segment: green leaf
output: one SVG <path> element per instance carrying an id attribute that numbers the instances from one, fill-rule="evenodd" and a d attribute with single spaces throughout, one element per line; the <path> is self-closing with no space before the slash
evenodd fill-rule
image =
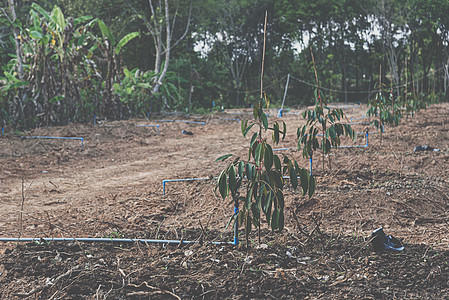
<path id="1" fill-rule="evenodd" d="M 102 34 L 105 39 L 109 40 L 109 42 L 113 45 L 115 45 L 115 39 L 109 29 L 103 21 L 99 19 L 97 19 L 97 22 L 100 28 Z"/>
<path id="2" fill-rule="evenodd" d="M 255 226 L 259 226 L 260 222 L 260 209 L 256 203 L 252 203 L 251 206 L 251 210 L 253 217 L 253 222 Z"/>
<path id="3" fill-rule="evenodd" d="M 93 19 L 93 16 L 89 15 L 85 15 L 87 16 L 82 16 L 74 19 L 74 25 L 75 27 L 79 25 L 79 24 L 89 20 Z"/>
<path id="4" fill-rule="evenodd" d="M 253 195 L 253 188 L 251 187 L 247 192 L 247 194 L 245 200 L 245 205 L 246 209 L 250 209 L 251 204 L 252 200 L 251 202 Z"/>
<path id="5" fill-rule="evenodd" d="M 282 141 L 283 141 L 286 135 L 287 127 L 286 129 L 286 124 L 283 120 L 283 130 L 282 135 L 283 133 L 282 137 Z"/>
<path id="6" fill-rule="evenodd" d="M 297 174 L 295 169 L 292 165 L 289 169 L 290 176 L 290 180 L 293 188 L 296 189 L 298 184 L 297 178 Z"/>
<path id="7" fill-rule="evenodd" d="M 265 167 L 267 171 L 270 170 L 273 164 L 273 152 L 271 146 L 268 144 L 266 144 L 265 151 L 264 161 Z"/>
<path id="8" fill-rule="evenodd" d="M 246 173 L 247 179 L 251 181 L 253 178 L 254 170 L 254 166 L 249 163 L 246 166 Z"/>
<path id="9" fill-rule="evenodd" d="M 41 32 L 37 31 L 31 31 L 30 33 L 30 37 L 32 37 L 34 39 L 40 39 L 38 40 L 42 39 L 43 36 L 42 36 Z"/>
<path id="10" fill-rule="evenodd" d="M 118 55 L 123 47 L 129 42 L 133 39 L 139 36 L 139 32 L 131 32 L 123 37 L 118 43 L 115 49 L 116 56 L 117 55 Z"/>
<path id="11" fill-rule="evenodd" d="M 151 87 L 151 85 L 147 83 L 145 83 L 139 82 L 141 83 L 137 83 L 136 86 L 141 88 L 150 89 Z"/>
<path id="12" fill-rule="evenodd" d="M 253 113 L 254 119 L 257 119 L 255 120 L 259 119 L 259 116 L 261 112 L 260 108 L 260 104 L 259 103 L 255 103 L 253 106 Z"/>
<path id="13" fill-rule="evenodd" d="M 267 115 L 264 113 L 262 113 L 260 118 L 262 122 L 264 129 L 267 130 L 268 126 L 268 122 Z"/>
<path id="14" fill-rule="evenodd" d="M 243 174 L 245 169 L 245 163 L 242 161 L 241 160 L 238 164 L 238 175 L 241 179 L 243 178 Z"/>
<path id="15" fill-rule="evenodd" d="M 281 162 L 278 156 L 277 155 L 273 155 L 273 159 L 275 167 L 276 170 L 280 172 L 281 172 L 281 166 L 282 168 Z"/>
<path id="16" fill-rule="evenodd" d="M 136 79 L 134 75 L 125 67 L 123 70 L 124 73 L 126 77 L 133 81 L 134 85 L 136 83 L 135 81 Z"/>
<path id="17" fill-rule="evenodd" d="M 269 198 L 269 202 L 267 199 L 267 204 L 266 211 L 264 211 L 264 212 L 266 216 L 266 220 L 269 226 L 271 223 L 271 217 L 272 205 L 273 201 L 272 201 L 274 196 L 272 192 L 271 193 L 270 191 L 271 195 Z"/>
<path id="18" fill-rule="evenodd" d="M 268 192 L 266 196 L 262 198 L 262 211 L 266 214 L 268 213 L 269 207 L 271 207 L 272 198 L 273 196 L 273 192 L 271 191 L 269 192 Z"/>
<path id="19" fill-rule="evenodd" d="M 264 148 L 263 145 L 263 143 L 259 143 L 261 144 L 258 144 L 256 149 L 254 158 L 257 166 L 260 166 L 260 163 L 263 158 L 263 152 L 262 152 Z"/>
<path id="20" fill-rule="evenodd" d="M 309 181 L 309 186 L 308 193 L 310 199 L 313 195 L 315 191 L 316 185 L 316 180 L 314 176 L 312 175 L 310 175 L 309 178 L 308 183 Z"/>
<path id="21" fill-rule="evenodd" d="M 300 180 L 301 182 L 302 194 L 303 196 L 307 193 L 308 189 L 309 181 L 309 176 L 307 172 L 304 168 L 301 168 L 299 171 Z"/>
<path id="22" fill-rule="evenodd" d="M 246 135 L 244 133 L 247 127 L 248 120 L 241 120 L 241 131 L 244 136 Z"/>
<path id="23" fill-rule="evenodd" d="M 330 127 L 329 130 L 329 134 L 332 140 L 335 140 L 336 137 L 336 133 L 334 128 L 332 127 Z"/>
<path id="24" fill-rule="evenodd" d="M 51 19 L 51 18 L 47 11 L 46 11 L 40 6 L 35 2 L 33 2 L 31 6 L 32 8 L 38 12 L 48 21 L 52 20 Z"/>
<path id="25" fill-rule="evenodd" d="M 232 164 L 229 168 L 228 174 L 229 182 L 229 188 L 232 194 L 235 195 L 236 189 L 236 179 L 235 168 Z"/>
<path id="26" fill-rule="evenodd" d="M 247 127 L 243 133 L 242 133 L 245 138 L 247 134 L 254 125 L 255 124 L 251 124 L 251 125 Z"/>
<path id="27" fill-rule="evenodd" d="M 225 199 L 227 195 L 228 191 L 227 182 L 226 170 L 223 170 L 220 175 L 218 181 L 219 191 L 223 199 Z"/>
<path id="28" fill-rule="evenodd" d="M 59 26 L 59 31 L 61 32 L 65 29 L 66 25 L 64 16 L 61 10 L 58 6 L 55 5 L 51 13 L 51 17 L 55 23 Z"/>
<path id="29" fill-rule="evenodd" d="M 219 161 L 223 161 L 232 156 L 234 155 L 232 154 L 228 154 L 224 155 L 220 157 L 215 160 L 216 162 Z"/>
<path id="30" fill-rule="evenodd" d="M 278 190 L 277 193 L 277 207 L 281 209 L 285 208 L 284 207 L 284 198 L 283 194 L 281 190 Z"/>
<path id="31" fill-rule="evenodd" d="M 273 231 L 279 228 L 279 211 L 277 206 L 273 212 L 271 220 L 271 227 Z"/>
<path id="32" fill-rule="evenodd" d="M 279 126 L 278 122 L 275 122 L 273 126 L 273 142 L 276 144 L 280 143 L 279 142 L 279 135 L 280 129 L 279 131 Z"/>
<path id="33" fill-rule="evenodd" d="M 279 210 L 278 224 L 278 228 L 281 232 L 283 230 L 284 226 L 284 216 L 283 209 L 281 209 L 282 210 Z"/>

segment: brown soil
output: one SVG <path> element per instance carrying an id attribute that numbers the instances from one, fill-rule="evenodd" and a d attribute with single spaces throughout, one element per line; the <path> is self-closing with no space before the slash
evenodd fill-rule
<path id="1" fill-rule="evenodd" d="M 75 124 L 70 126 L 37 129 L 25 135 L 84 137 L 84 149 L 78 140 L 19 139 L 11 134 L 0 138 L 0 237 L 112 237 L 191 240 L 199 242 L 187 245 L 99 243 L 0 243 L 0 299 L 13 299 L 27 296 L 38 299 L 227 299 L 377 298 L 426 299 L 449 298 L 449 232 L 449 103 L 434 105 L 396 127 L 387 127 L 381 143 L 379 134 L 370 135 L 368 148 L 341 148 L 331 152 L 331 171 L 327 160 L 323 174 L 321 157 L 315 157 L 313 168 L 318 181 L 315 195 L 311 200 L 288 187 L 285 191 L 286 205 L 286 227 L 282 233 L 274 234 L 263 225 L 261 246 L 255 233 L 250 236 L 250 246 L 212 245 L 207 241 L 231 241 L 233 233 L 225 227 L 234 209 L 219 198 L 213 179 L 190 182 L 166 182 L 166 194 L 162 196 L 162 179 L 213 178 L 226 164 L 213 161 L 218 157 L 230 153 L 246 156 L 249 140 L 242 137 L 238 123 L 228 119 L 248 117 L 249 110 L 236 110 L 190 120 L 204 121 L 206 125 L 178 122 L 150 122 L 160 125 L 160 136 L 154 127 L 135 127 L 147 121 L 137 120 L 104 123 L 94 126 Z M 381 226 L 404 243 L 405 251 L 398 253 L 374 253 L 368 245 L 371 231 Z M 280 147 L 295 147 L 296 128 L 303 123 L 299 115 L 289 114 L 284 117 L 289 133 Z M 354 106 L 345 109 L 348 118 L 362 116 L 367 107 Z M 414 152 L 414 146 L 428 145 L 441 150 L 437 152 Z M 303 167 L 309 167 L 299 152 L 289 151 Z M 354 125 L 358 131 L 363 131 L 367 125 Z M 355 144 L 365 144 L 362 136 Z M 193 135 L 182 134 L 182 130 L 191 131 Z"/>

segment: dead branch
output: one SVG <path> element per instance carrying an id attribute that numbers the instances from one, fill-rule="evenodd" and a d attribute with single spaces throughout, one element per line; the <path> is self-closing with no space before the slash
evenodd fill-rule
<path id="1" fill-rule="evenodd" d="M 81 266 L 77 265 L 66 272 L 60 275 L 53 280 L 49 280 L 43 285 L 37 287 L 27 293 L 14 293 L 13 295 L 20 297 L 24 297 L 22 298 L 28 297 L 49 287 L 54 285 L 60 280 L 63 278 L 71 275 L 73 271 L 75 271 L 79 269 L 80 267 Z"/>
<path id="2" fill-rule="evenodd" d="M 138 285 L 132 284 L 128 284 L 127 286 L 138 288 L 142 287 L 142 285 L 144 285 L 148 288 L 154 291 L 150 294 L 167 294 L 175 298 L 176 299 L 181 300 L 181 298 L 175 294 L 167 290 L 165 290 L 152 286 L 151 286 L 145 281 Z M 138 292 L 129 293 L 126 295 L 144 295 L 149 293 L 147 292 L 143 292 L 142 291 Z"/>

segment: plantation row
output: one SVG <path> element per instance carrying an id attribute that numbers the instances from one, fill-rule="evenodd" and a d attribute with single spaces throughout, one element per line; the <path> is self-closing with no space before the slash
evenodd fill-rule
<path id="1" fill-rule="evenodd" d="M 313 196 L 317 184 L 315 177 L 299 166 L 294 157 L 290 155 L 282 155 L 282 159 L 277 155 L 273 153 L 273 149 L 266 136 L 267 131 L 271 131 L 273 144 L 277 144 L 284 139 L 287 130 L 285 122 L 274 121 L 271 125 L 263 110 L 269 106 L 266 96 L 263 92 L 263 98 L 253 106 L 254 121 L 248 125 L 248 120 L 241 121 L 241 129 L 243 136 L 247 135 L 255 125 L 259 128 L 252 136 L 249 147 L 247 159 L 236 157 L 220 174 L 217 184 L 221 195 L 224 199 L 230 196 L 235 208 L 235 213 L 229 222 L 234 222 L 235 238 L 240 225 L 245 229 L 247 246 L 252 226 L 258 227 L 260 243 L 261 213 L 265 215 L 266 221 L 273 231 L 282 230 L 284 226 L 284 198 L 283 193 L 284 179 L 288 178 L 294 190 L 301 186 L 303 195 Z M 325 166 L 325 158 L 329 156 L 332 149 L 340 146 L 342 136 L 347 136 L 355 140 L 356 132 L 347 121 L 342 108 L 328 108 L 324 94 L 317 88 L 314 109 L 304 111 L 302 117 L 306 120 L 306 124 L 297 129 L 297 149 L 302 151 L 302 157 L 311 159 L 316 152 L 321 152 L 324 172 Z M 403 117 L 414 116 L 421 108 L 425 108 L 432 103 L 431 98 L 419 98 L 407 93 L 401 97 L 396 97 L 394 89 L 386 90 L 380 79 L 378 85 L 378 94 L 370 101 L 367 113 L 371 124 L 375 126 L 382 139 L 382 134 L 386 125 L 397 126 Z M 216 160 L 223 161 L 234 156 L 228 153 Z M 319 87 L 318 75 L 316 81 Z"/>

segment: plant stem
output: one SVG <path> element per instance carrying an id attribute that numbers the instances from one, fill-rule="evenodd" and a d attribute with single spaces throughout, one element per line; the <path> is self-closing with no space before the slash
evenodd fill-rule
<path id="1" fill-rule="evenodd" d="M 314 69 L 315 76 L 317 87 L 317 93 L 319 102 L 321 110 L 324 116 L 323 105 L 320 90 L 319 82 L 317 74 L 316 66 L 313 54 L 312 47 L 310 47 L 311 55 L 312 60 Z M 323 141 L 325 138 L 326 124 L 326 120 L 324 120 L 324 123 L 321 123 L 322 127 Z M 325 158 L 324 147 L 323 150 L 322 157 L 323 163 L 322 161 L 323 170 L 323 174 L 324 176 L 325 166 Z M 316 105 L 318 104 L 317 102 Z"/>

